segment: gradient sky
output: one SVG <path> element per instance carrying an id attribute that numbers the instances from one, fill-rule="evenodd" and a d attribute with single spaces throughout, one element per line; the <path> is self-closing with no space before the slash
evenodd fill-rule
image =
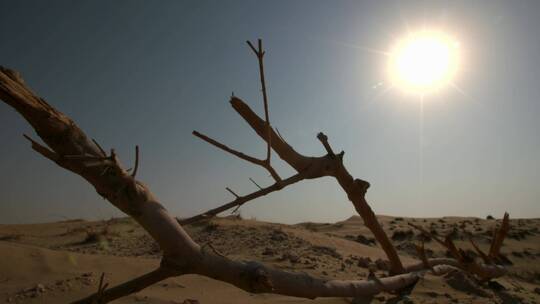
<path id="1" fill-rule="evenodd" d="M 322 155 L 325 151 L 315 137 L 318 131 L 326 132 L 335 150 L 345 150 L 345 164 L 353 175 L 373 184 L 366 197 L 377 214 L 426 217 L 447 215 L 500 216 L 508 210 L 512 217 L 540 217 L 540 101 L 540 34 L 540 3 L 536 1 L 440 1 L 102 1 L 1 1 L 0 6 L 0 64 L 20 71 L 28 84 L 50 103 L 74 119 L 87 133 L 107 148 L 114 147 L 127 167 L 133 162 L 135 144 L 141 147 L 141 162 L 138 175 L 174 215 L 189 216 L 232 200 L 226 185 L 242 195 L 256 190 L 249 177 L 266 186 L 272 182 L 264 170 L 226 154 L 190 135 L 194 129 L 250 154 L 263 157 L 266 146 L 227 104 L 232 91 L 263 115 L 257 62 L 244 40 L 262 38 L 266 49 L 265 64 L 272 123 L 301 154 Z M 34 134 L 28 124 L 10 107 L 0 103 L 0 167 L 0 223 L 21 223 L 60 220 L 67 218 L 107 218 L 121 213 L 101 199 L 89 184 L 32 151 L 22 133 Z M 387 84 L 385 72 L 387 58 L 378 51 L 386 51 L 408 29 L 415 30 L 423 27 L 444 29 L 460 41 L 464 62 L 455 82 L 460 89 L 450 88 L 425 98 L 422 119 L 418 100 L 393 89 L 381 95 Z M 345 195 L 332 178 L 305 181 L 241 207 L 243 216 L 288 223 L 303 221 L 337 221 L 355 214 Z M 286 164 L 275 164 L 282 177 L 295 173 Z"/>

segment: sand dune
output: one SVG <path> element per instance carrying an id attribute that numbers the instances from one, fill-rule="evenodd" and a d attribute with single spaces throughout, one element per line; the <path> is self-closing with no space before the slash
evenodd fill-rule
<path id="1" fill-rule="evenodd" d="M 32 225 L 0 225 L 0 300 L 9 303 L 64 303 L 81 298 L 95 291 L 102 271 L 110 284 L 118 283 L 150 270 L 158 265 L 160 253 L 156 244 L 135 222 L 128 218 L 91 222 L 78 220 Z M 231 258 L 242 260 L 258 260 L 285 270 L 305 272 L 326 278 L 365 279 L 369 273 L 368 268 L 376 269 L 376 275 L 384 276 L 386 267 L 385 254 L 377 246 L 368 230 L 359 217 L 355 216 L 335 224 L 321 223 L 302 223 L 293 226 L 232 218 L 219 218 L 186 228 L 191 236 L 208 250 L 214 250 Z M 540 303 L 540 219 L 511 219 L 512 228 L 501 252 L 508 258 L 510 274 L 486 287 L 459 275 L 436 276 L 428 274 L 416 286 L 408 297 L 382 293 L 371 300 L 357 303 Z M 266 294 L 250 294 L 225 283 L 195 275 L 188 275 L 164 281 L 138 293 L 119 300 L 114 303 L 352 303 L 352 299 L 337 298 L 309 300 Z M 457 245 L 472 251 L 466 235 L 471 235 L 482 248 L 487 249 L 496 220 L 456 217 L 421 219 L 380 216 L 380 221 L 401 255 L 405 264 L 415 261 L 414 243 L 422 237 L 406 223 L 412 222 L 440 235 L 453 232 Z M 435 257 L 447 255 L 435 242 L 426 240 L 427 254 Z"/>

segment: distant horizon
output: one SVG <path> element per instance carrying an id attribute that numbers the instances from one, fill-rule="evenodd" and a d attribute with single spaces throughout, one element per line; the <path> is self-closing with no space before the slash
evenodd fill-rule
<path id="1" fill-rule="evenodd" d="M 43 222 L 34 222 L 12 223 L 8 224 L 0 223 L 0 225 L 32 225 L 47 224 L 67 222 L 78 221 L 96 222 L 103 221 L 107 221 L 113 219 L 122 219 L 131 218 L 130 216 L 123 214 L 118 216 L 106 218 L 68 218 L 60 220 L 54 220 Z M 292 223 L 261 219 L 256 217 L 246 218 L 242 216 L 242 220 L 249 220 L 261 222 L 270 223 L 289 225 L 295 225 L 307 223 L 332 224 L 349 220 L 354 217 L 356 217 L 362 220 L 361 216 L 357 214 L 353 214 L 346 218 L 332 222 L 318 221 L 312 221 L 290 222 Z M 486 220 L 489 214 L 483 217 L 463 215 L 449 215 L 426 217 L 420 217 L 396 215 L 376 214 L 377 217 L 387 217 L 409 219 L 439 219 L 448 218 L 476 218 Z M 513 217 L 512 220 L 516 220 L 539 219 L 540 217 Z M 220 215 L 216 217 L 217 219 L 235 216 L 232 214 L 227 215 Z M 493 215 L 494 220 L 502 220 L 502 214 L 500 217 Z"/>
<path id="2" fill-rule="evenodd" d="M 265 188 L 274 182 L 265 170 L 223 152 L 190 134 L 194 129 L 249 155 L 265 157 L 266 145 L 227 103 L 232 92 L 244 100 L 258 115 L 264 115 L 257 61 L 245 41 L 262 38 L 265 50 L 265 67 L 271 123 L 298 152 L 308 156 L 321 156 L 327 153 L 315 136 L 323 131 L 336 151 L 345 150 L 344 164 L 354 177 L 371 182 L 365 198 L 375 213 L 420 218 L 455 216 L 501 218 L 506 210 L 512 218 L 540 218 L 540 118 L 540 61 L 536 59 L 540 50 L 540 38 L 533 29 L 540 28 L 540 2 L 457 1 L 452 3 L 379 1 L 375 2 L 264 1 L 164 1 L 160 2 L 110 1 L 76 2 L 63 0 L 47 2 L 33 1 L 0 2 L 0 33 L 7 45 L 0 49 L 0 65 L 19 71 L 32 90 L 75 121 L 90 137 L 95 138 L 106 150 L 114 147 L 126 168 L 133 165 L 135 144 L 140 147 L 141 159 L 138 176 L 172 214 L 187 218 L 235 199 L 225 188 L 229 187 L 241 196 L 257 190 L 249 177 Z M 0 176 L 0 224 L 51 222 L 61 218 L 103 218 L 123 216 L 121 212 L 106 202 L 85 181 L 35 153 L 21 135 L 25 133 L 37 138 L 29 124 L 3 102 L 0 106 L 0 135 L 4 144 L 0 152 L 0 164 L 5 173 Z M 394 88 L 388 75 L 388 50 L 407 32 L 427 28 L 441 29 L 452 36 L 463 55 L 453 83 L 420 98 Z M 279 223 L 332 222 L 358 214 L 334 179 L 323 178 L 301 182 L 243 205 L 240 210 L 244 217 Z M 282 179 L 296 173 L 274 153 L 271 158 Z"/>

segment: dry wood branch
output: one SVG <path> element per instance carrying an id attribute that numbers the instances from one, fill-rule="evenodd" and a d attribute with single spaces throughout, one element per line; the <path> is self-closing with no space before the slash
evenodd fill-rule
<path id="1" fill-rule="evenodd" d="M 328 152 L 328 156 L 318 157 L 307 157 L 300 154 L 284 141 L 272 130 L 270 138 L 272 147 L 281 158 L 300 173 L 304 173 L 307 178 L 315 178 L 325 176 L 334 176 L 345 192 L 355 208 L 364 221 L 365 225 L 370 229 L 385 252 L 391 264 L 391 274 L 397 274 L 405 272 L 395 249 L 388 237 L 382 228 L 370 206 L 365 199 L 365 194 L 369 186 L 368 182 L 358 179 L 353 178 L 343 165 L 342 161 L 343 153 L 340 153 L 340 157 L 332 157 L 333 152 L 328 142 L 328 138 L 322 133 L 318 135 Z M 254 130 L 262 139 L 266 140 L 265 127 L 264 121 L 259 117 L 240 99 L 232 96 L 231 105 Z"/>
<path id="2" fill-rule="evenodd" d="M 111 288 L 100 287 L 97 293 L 75 303 L 91 303 L 97 299 L 104 303 L 135 292 L 171 276 L 186 274 L 199 274 L 229 283 L 250 292 L 266 292 L 307 298 L 326 297 L 353 297 L 370 296 L 383 291 L 396 291 L 415 284 L 426 266 L 422 264 L 403 267 L 398 256 L 364 197 L 369 183 L 352 177 L 343 166 L 341 158 L 319 157 L 306 157 L 297 153 L 240 100 L 233 96 L 232 105 L 261 137 L 265 138 L 277 154 L 299 172 L 294 176 L 246 196 L 241 197 L 231 203 L 233 207 L 304 179 L 325 176 L 334 176 L 387 254 L 391 263 L 393 273 L 410 272 L 373 281 L 359 280 L 348 281 L 320 279 L 305 274 L 288 272 L 269 268 L 259 263 L 234 261 L 201 249 L 189 236 L 142 182 L 138 181 L 124 169 L 113 150 L 110 156 L 105 156 L 102 148 L 93 141 L 68 117 L 55 109 L 28 88 L 18 73 L 0 67 L 0 98 L 24 117 L 48 147 L 31 140 L 33 148 L 62 167 L 82 177 L 92 185 L 98 193 L 138 222 L 156 241 L 163 252 L 163 259 L 159 268 L 147 274 Z M 486 277 L 496 277 L 505 272 L 499 265 L 475 265 L 476 270 Z M 454 259 L 441 260 L 427 260 L 431 266 L 440 265 L 463 266 Z M 502 239 L 492 246 L 497 253 L 502 243 Z M 222 205 L 216 213 L 231 207 Z M 66 155 L 83 157 L 61 157 Z M 270 129 L 270 137 L 265 133 Z M 88 161 L 96 162 L 89 166 Z M 504 222 L 500 230 L 504 231 Z"/>
<path id="3" fill-rule="evenodd" d="M 317 134 L 317 138 L 320 140 L 328 154 L 329 155 L 333 158 L 334 156 L 335 158 L 335 154 L 332 149 L 330 145 L 329 146 L 328 137 L 323 133 L 321 132 Z"/>
<path id="4" fill-rule="evenodd" d="M 31 142 L 32 146 L 32 149 L 39 153 L 45 157 L 55 162 L 59 159 L 59 157 L 55 152 L 33 140 L 32 138 L 25 134 L 23 134 L 24 137 Z"/>
<path id="5" fill-rule="evenodd" d="M 178 222 L 182 225 L 188 225 L 203 220 L 210 218 L 220 213 L 235 207 L 241 206 L 245 203 L 273 192 L 278 191 L 288 186 L 303 180 L 306 178 L 301 174 L 297 174 L 281 181 L 270 186 L 265 188 L 261 188 L 260 190 L 244 196 L 239 197 L 232 201 L 219 207 L 206 211 L 200 214 L 189 218 L 183 219 L 178 219 Z"/>
<path id="6" fill-rule="evenodd" d="M 100 151 L 102 155 L 103 156 L 107 156 L 106 152 L 104 150 L 95 139 L 92 139 L 93 143 L 97 146 Z"/>
<path id="7" fill-rule="evenodd" d="M 256 186 L 261 190 L 264 189 L 258 184 L 250 177 L 249 180 Z"/>
<path id="8" fill-rule="evenodd" d="M 259 70 L 261 86 L 261 89 L 263 97 L 265 116 L 266 125 L 267 133 L 266 132 L 267 150 L 266 161 L 270 166 L 271 152 L 271 127 L 269 117 L 269 113 L 267 93 L 265 81 L 264 70 L 264 65 L 263 58 L 265 53 L 262 46 L 262 40 L 258 38 L 258 49 L 257 51 L 250 41 L 246 42 L 256 55 L 258 60 L 259 66 Z"/>
<path id="9" fill-rule="evenodd" d="M 103 294 L 109 284 L 107 283 L 104 284 L 104 280 L 105 274 L 106 273 L 102 272 L 99 283 L 96 297 L 94 302 L 97 304 L 105 302 L 103 300 Z"/>
<path id="10" fill-rule="evenodd" d="M 469 237 L 469 240 L 471 244 L 475 250 L 486 264 L 490 264 L 493 263 L 493 260 L 480 249 L 474 241 L 472 237 L 473 236 Z"/>
<path id="11" fill-rule="evenodd" d="M 433 270 L 427 258 L 425 251 L 424 242 L 422 241 L 420 245 L 415 245 L 416 250 L 424 266 L 424 268 Z"/>
<path id="12" fill-rule="evenodd" d="M 409 222 L 408 225 L 422 232 L 424 235 L 429 237 L 437 242 L 443 246 L 446 247 L 445 243 L 439 238 L 433 234 L 426 230 L 422 227 Z"/>
<path id="13" fill-rule="evenodd" d="M 441 240 L 421 227 L 413 224 L 409 222 L 409 225 L 419 230 L 425 234 L 429 236 L 435 240 L 449 251 L 451 256 L 455 259 L 452 260 L 459 264 L 451 266 L 458 267 L 463 270 L 471 274 L 475 275 L 482 280 L 488 280 L 492 278 L 500 276 L 506 273 L 506 271 L 503 266 L 495 265 L 479 264 L 474 261 L 474 259 L 465 254 L 463 250 L 457 248 L 449 235 L 445 239 L 444 241 Z"/>
<path id="14" fill-rule="evenodd" d="M 444 241 L 440 239 L 420 226 L 410 223 L 407 224 L 417 229 L 423 233 L 436 241 L 448 250 L 452 256 L 452 257 L 458 261 L 462 261 L 462 257 L 459 251 L 449 236 L 446 237 Z"/>
<path id="15" fill-rule="evenodd" d="M 136 176 L 139 164 L 139 148 L 136 144 L 135 149 L 135 163 L 133 171 L 131 175 L 134 179 Z"/>
<path id="16" fill-rule="evenodd" d="M 234 191 L 227 187 L 226 186 L 226 190 L 229 192 L 238 199 L 239 198 L 241 197 L 234 192 Z"/>
<path id="17" fill-rule="evenodd" d="M 505 267 L 499 265 L 477 264 L 478 271 L 482 273 L 487 277 L 496 278 L 504 275 L 507 271 Z M 432 258 L 427 260 L 431 268 L 440 265 L 446 265 L 458 268 L 462 270 L 470 272 L 468 268 L 462 263 L 452 258 Z M 424 270 L 426 269 L 424 264 L 425 263 L 421 261 L 414 264 L 408 265 L 405 268 L 407 273 Z"/>
<path id="18" fill-rule="evenodd" d="M 293 273 L 270 268 L 256 262 L 241 262 L 231 260 L 218 252 L 204 250 L 201 266 L 205 266 L 195 270 L 195 273 L 207 276 L 230 283 L 244 290 L 255 293 L 272 293 L 313 299 L 317 297 L 368 297 L 384 291 L 402 290 L 416 283 L 426 270 L 421 263 L 412 265 L 407 267 L 408 273 L 396 276 L 382 278 L 375 280 L 351 280 L 353 281 L 319 279 L 304 273 Z M 174 274 L 176 262 L 164 259 L 162 263 L 162 268 L 151 273 L 109 289 L 104 292 L 102 296 L 108 299 L 115 299 L 121 296 L 130 294 L 133 287 L 150 286 L 152 281 L 157 282 Z M 429 259 L 430 266 L 435 268 L 438 276 L 461 266 L 453 259 Z M 501 275 L 500 268 L 492 267 L 488 269 L 497 277 Z M 176 274 L 181 273 L 185 270 L 181 267 Z M 92 303 L 90 302 L 74 302 L 78 303 Z"/>
<path id="19" fill-rule="evenodd" d="M 184 256 L 179 251 L 176 256 L 169 254 L 175 250 L 166 247 L 163 267 L 149 274 L 104 291 L 100 293 L 102 300 L 107 301 L 132 293 L 174 274 L 195 273 L 205 275 L 231 283 L 245 290 L 253 292 L 270 292 L 288 295 L 311 298 L 322 296 L 359 296 L 372 295 L 387 290 L 397 290 L 414 284 L 418 279 L 418 273 L 410 273 L 398 276 L 380 279 L 376 282 L 368 281 L 346 281 L 318 279 L 304 274 L 290 273 L 269 268 L 254 262 L 245 263 L 230 260 L 224 257 L 210 254 L 198 250 L 197 260 L 189 259 L 189 250 Z M 149 214 L 145 216 L 135 216 L 147 230 L 153 231 L 155 227 L 148 227 L 154 225 L 163 225 L 163 223 L 154 221 L 154 215 Z M 89 303 L 96 298 L 96 294 L 86 299 L 80 301 L 77 303 Z M 300 175 L 294 176 L 299 180 L 304 178 Z M 179 246 L 183 246 L 182 242 L 173 242 Z M 184 262 L 187 257 L 189 263 Z M 171 226 L 170 222 L 164 223 Z M 161 206 L 160 212 L 164 212 Z"/>
<path id="20" fill-rule="evenodd" d="M 277 182 L 281 181 L 281 179 L 275 170 L 270 164 L 269 161 L 265 160 L 258 159 L 254 157 L 245 154 L 236 150 L 232 149 L 225 145 L 197 131 L 193 131 L 192 134 L 222 150 L 234 155 L 244 160 L 252 163 L 256 165 L 261 166 L 266 169 Z"/>
<path id="21" fill-rule="evenodd" d="M 454 243 L 450 236 L 451 235 L 447 235 L 444 242 L 445 246 L 449 251 L 452 256 L 457 260 L 463 262 L 464 262 L 464 257 Z"/>
<path id="22" fill-rule="evenodd" d="M 498 259 L 503 242 L 510 227 L 509 222 L 509 214 L 505 212 L 501 225 L 495 232 L 492 241 L 489 252 L 489 257 L 492 259 Z"/>
<path id="23" fill-rule="evenodd" d="M 174 273 L 164 268 L 160 267 L 160 268 L 136 278 L 132 279 L 127 282 L 123 283 L 111 288 L 107 289 L 107 286 L 102 287 L 103 274 L 100 281 L 100 287 L 98 287 L 98 292 L 80 300 L 72 302 L 72 304 L 96 304 L 107 303 L 117 299 L 137 292 L 149 286 L 175 275 Z"/>
<path id="24" fill-rule="evenodd" d="M 225 145 L 201 133 L 197 131 L 193 131 L 192 134 L 197 137 L 198 137 L 203 140 L 220 149 L 236 156 L 244 160 L 260 166 L 264 166 L 264 161 L 250 156 L 236 150 L 232 149 Z"/>
<path id="25" fill-rule="evenodd" d="M 304 171 L 311 163 L 311 159 L 300 154 L 293 149 L 288 143 L 281 139 L 273 129 L 270 129 L 270 135 L 271 147 L 280 157 L 283 160 L 293 167 L 298 172 Z M 232 106 L 252 128 L 260 137 L 266 140 L 267 136 L 266 132 L 267 130 L 265 122 L 261 119 L 251 109 L 251 108 L 240 99 L 232 95 L 230 102 Z"/>

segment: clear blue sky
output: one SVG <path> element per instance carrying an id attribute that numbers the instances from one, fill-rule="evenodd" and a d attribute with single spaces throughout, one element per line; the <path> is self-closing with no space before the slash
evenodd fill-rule
<path id="1" fill-rule="evenodd" d="M 262 114 L 257 64 L 244 40 L 262 38 L 266 49 L 266 72 L 272 121 L 286 139 L 302 154 L 321 155 L 325 152 L 314 136 L 324 130 L 336 150 L 346 150 L 345 163 L 352 175 L 372 182 L 367 197 L 376 213 L 407 216 L 488 215 L 501 216 L 506 209 L 514 217 L 540 217 L 540 120 L 540 59 L 540 4 L 535 1 L 440 1 L 14 1 L 1 0 L 0 5 L 0 64 L 18 70 L 36 92 L 75 120 L 92 137 L 108 148 L 115 147 L 126 165 L 131 165 L 136 143 L 141 147 L 140 178 L 147 183 L 171 212 L 185 217 L 232 200 L 226 185 L 242 195 L 257 189 L 247 179 L 252 176 L 259 184 L 269 185 L 272 181 L 263 170 L 223 153 L 190 135 L 195 128 L 235 148 L 263 157 L 266 147 L 230 107 L 227 101 L 232 91 Z M 34 134 L 26 122 L 8 106 L 0 103 L 0 167 L 0 223 L 42 222 L 67 218 L 104 218 L 121 214 L 99 197 L 83 179 L 54 165 L 32 151 L 21 133 Z M 463 93 L 451 88 L 426 98 L 421 126 L 419 102 L 395 90 L 381 96 L 378 83 L 385 85 L 386 58 L 371 50 L 386 50 L 406 29 L 407 24 L 412 30 L 424 26 L 448 29 L 460 42 L 463 53 L 463 67 L 456 80 Z M 337 221 L 355 214 L 350 203 L 332 178 L 307 181 L 248 204 L 241 209 L 244 216 L 289 223 L 301 221 Z M 276 165 L 283 177 L 294 172 L 284 164 Z"/>

